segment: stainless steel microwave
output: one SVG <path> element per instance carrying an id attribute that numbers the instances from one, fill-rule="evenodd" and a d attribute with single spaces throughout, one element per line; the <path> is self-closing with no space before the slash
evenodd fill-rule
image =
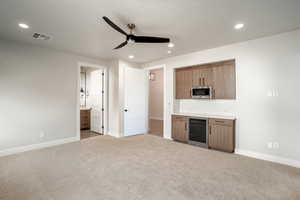
<path id="1" fill-rule="evenodd" d="M 195 87 L 191 89 L 191 92 L 192 98 L 197 99 L 211 99 L 212 97 L 212 88 L 210 87 Z"/>

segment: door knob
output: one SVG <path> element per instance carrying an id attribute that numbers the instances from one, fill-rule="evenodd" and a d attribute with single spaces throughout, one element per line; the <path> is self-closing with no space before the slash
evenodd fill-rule
<path id="1" fill-rule="evenodd" d="M 128 112 L 128 109 L 124 109 L 125 112 Z"/>

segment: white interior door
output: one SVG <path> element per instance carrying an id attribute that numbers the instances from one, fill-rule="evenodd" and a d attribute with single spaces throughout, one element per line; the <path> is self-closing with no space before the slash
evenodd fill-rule
<path id="1" fill-rule="evenodd" d="M 102 125 L 103 127 L 103 110 L 102 112 L 103 104 L 103 92 L 102 94 L 103 88 L 103 70 L 96 70 L 98 71 L 93 71 L 91 72 L 90 81 L 90 92 L 89 96 L 91 109 L 91 131 L 102 134 L 103 132 Z"/>
<path id="2" fill-rule="evenodd" d="M 147 133 L 147 126 L 146 122 L 147 116 L 146 95 L 147 91 L 147 77 L 145 69 L 140 69 L 129 67 L 125 67 L 124 72 L 124 136 L 127 136 L 139 134 L 143 134 Z"/>

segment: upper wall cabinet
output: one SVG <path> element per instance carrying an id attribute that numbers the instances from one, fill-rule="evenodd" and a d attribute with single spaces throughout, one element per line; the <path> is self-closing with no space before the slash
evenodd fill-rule
<path id="1" fill-rule="evenodd" d="M 193 67 L 193 79 L 192 77 L 193 87 L 209 86 L 212 87 L 213 85 L 213 68 L 208 65 L 209 66 L 199 66 Z"/>
<path id="2" fill-rule="evenodd" d="M 193 81 L 192 76 L 193 78 L 193 73 L 191 69 L 192 68 L 184 68 L 176 70 L 176 99 L 190 99 L 191 97 L 191 90 Z"/>
<path id="3" fill-rule="evenodd" d="M 236 99 L 236 81 L 235 76 L 236 78 L 235 67 L 235 60 L 228 60 L 230 61 L 225 61 L 214 63 L 199 65 L 195 66 L 176 69 L 176 99 L 192 99 L 191 92 L 191 88 L 196 87 L 212 87 L 212 95 L 213 99 Z"/>
<path id="4" fill-rule="evenodd" d="M 235 61 L 228 61 L 226 62 L 217 63 L 212 67 L 213 73 L 213 90 L 214 98 L 217 99 L 236 99 L 236 78 L 235 65 Z"/>

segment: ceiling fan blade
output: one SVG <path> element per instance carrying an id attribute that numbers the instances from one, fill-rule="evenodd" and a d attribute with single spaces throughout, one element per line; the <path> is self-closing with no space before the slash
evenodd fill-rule
<path id="1" fill-rule="evenodd" d="M 143 36 L 134 36 L 133 34 L 132 39 L 137 43 L 169 43 L 170 41 L 170 39 L 168 38 L 155 37 Z"/>
<path id="2" fill-rule="evenodd" d="M 128 42 L 126 41 L 122 43 L 118 46 L 113 49 L 119 49 L 125 46 L 125 44 L 126 46 Z"/>
<path id="3" fill-rule="evenodd" d="M 127 36 L 127 33 L 124 31 L 110 20 L 110 19 L 105 16 L 103 18 L 105 21 L 107 23 L 114 29 L 122 34 L 125 34 L 123 35 Z"/>

